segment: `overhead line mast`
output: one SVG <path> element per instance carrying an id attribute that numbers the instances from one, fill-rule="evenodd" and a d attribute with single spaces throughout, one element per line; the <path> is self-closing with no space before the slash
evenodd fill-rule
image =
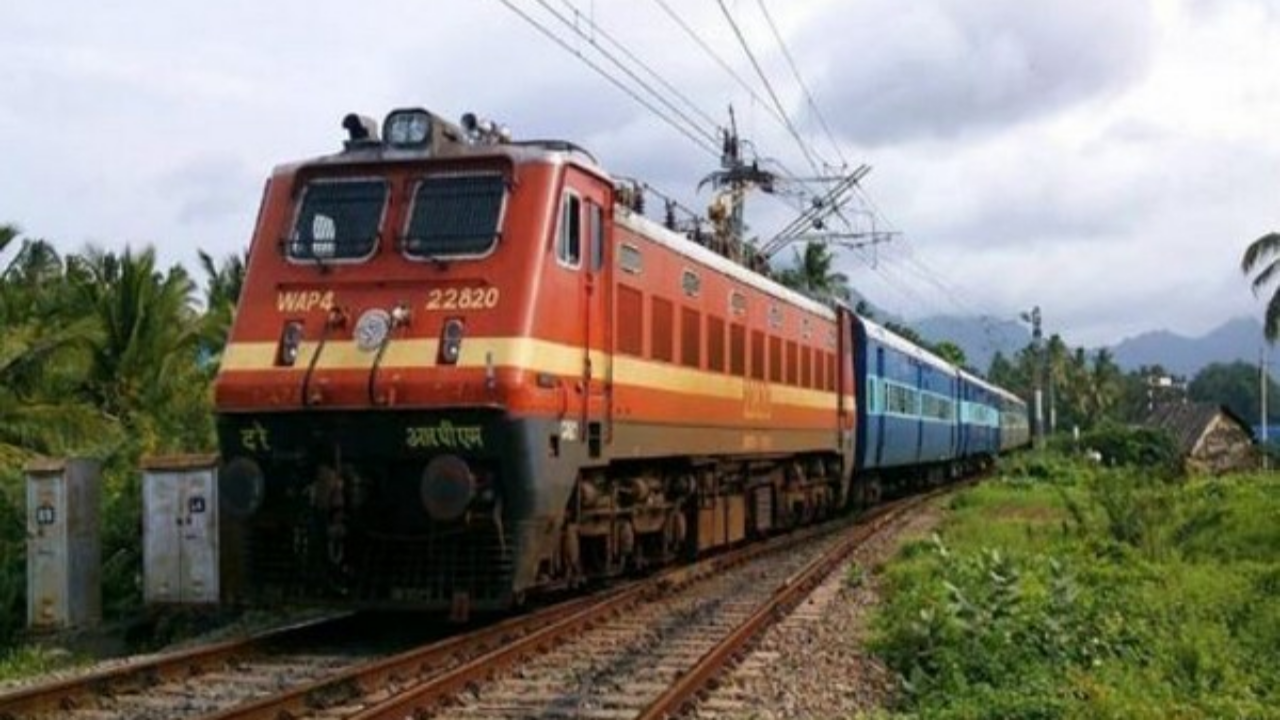
<path id="1" fill-rule="evenodd" d="M 507 8 L 627 94 L 703 150 L 720 157 L 720 169 L 707 176 L 699 186 L 710 184 L 716 192 L 707 210 L 712 230 L 709 238 L 702 236 L 696 217 L 691 236 L 728 257 L 759 272 L 769 273 L 769 259 L 794 242 L 823 242 L 855 249 L 890 241 L 896 233 L 858 232 L 842 211 L 853 198 L 864 195 L 858 183 L 871 169 L 863 164 L 849 174 L 831 175 L 822 169 L 834 167 L 823 159 L 804 141 L 741 30 L 722 0 L 717 2 L 772 102 L 764 101 L 664 0 L 654 1 L 770 113 L 795 141 L 814 175 L 801 178 L 776 160 L 754 156 L 748 161 L 743 150 L 752 145 L 739 137 L 732 107 L 727 129 L 709 130 L 705 124 L 709 117 L 691 100 L 591 18 L 584 16 L 571 0 L 559 0 L 565 11 L 553 7 L 550 0 L 535 0 L 545 13 L 594 50 L 606 64 L 594 61 L 568 39 L 514 4 L 513 0 L 500 0 Z M 747 192 L 754 189 L 804 202 L 798 216 L 762 245 L 746 239 L 745 204 Z M 792 69 L 814 111 L 817 105 L 785 48 Z M 834 216 L 842 220 L 845 232 L 827 232 L 827 221 Z M 667 225 L 675 229 L 674 212 L 679 206 L 667 198 Z M 813 183 L 831 184 L 822 192 L 815 194 L 806 185 Z M 777 28 L 761 2 L 761 8 L 781 44 Z M 652 83 L 639 75 L 632 64 L 651 77 Z M 778 169 L 777 173 L 761 167 L 762 162 Z M 595 36 L 603 38 L 611 47 L 605 47 Z M 720 153 L 714 149 L 719 134 Z M 649 186 L 635 185 L 642 192 Z"/>

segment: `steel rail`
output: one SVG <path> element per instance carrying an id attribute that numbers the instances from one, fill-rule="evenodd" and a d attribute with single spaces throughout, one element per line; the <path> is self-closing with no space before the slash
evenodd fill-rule
<path id="1" fill-rule="evenodd" d="M 579 632 L 614 616 L 658 593 L 671 591 L 767 554 L 784 550 L 813 539 L 849 527 L 849 519 L 841 519 L 817 527 L 797 531 L 769 542 L 754 544 L 689 566 L 675 568 L 616 591 L 603 600 L 595 600 L 581 609 L 495 650 L 472 659 L 435 678 L 396 694 L 351 716 L 349 720 L 402 720 L 431 710 L 472 685 L 486 681 L 498 672 L 527 658 L 545 652 L 575 636 Z"/>
<path id="2" fill-rule="evenodd" d="M 199 720 L 274 720 L 297 717 L 373 694 L 395 684 L 422 680 L 443 672 L 443 666 L 451 660 L 467 654 L 480 654 L 495 646 L 509 643 L 536 627 L 552 624 L 591 605 L 602 602 L 600 594 L 567 601 L 538 611 L 532 614 L 509 618 L 471 633 L 448 638 L 383 659 L 352 667 L 291 689 L 281 694 L 251 701 L 200 717 Z M 608 596 L 628 589 L 624 587 L 604 594 Z"/>
<path id="3" fill-rule="evenodd" d="M 343 613 L 297 623 L 247 637 L 163 654 L 151 658 L 56 681 L 28 687 L 0 695 L 0 719 L 8 720 L 33 714 L 75 710 L 88 697 L 142 691 L 163 682 L 176 680 L 197 675 L 240 658 L 265 652 L 269 647 L 353 618 L 353 613 Z"/>
<path id="4" fill-rule="evenodd" d="M 889 524 L 942 492 L 935 492 L 913 497 L 882 507 L 883 511 L 867 518 L 836 545 L 826 551 L 780 585 L 770 599 L 705 654 L 669 688 L 642 711 L 637 720 L 658 720 L 676 716 L 696 699 L 698 695 L 752 643 L 770 627 L 782 619 L 805 599 L 837 567 L 858 547 L 877 534 Z"/>

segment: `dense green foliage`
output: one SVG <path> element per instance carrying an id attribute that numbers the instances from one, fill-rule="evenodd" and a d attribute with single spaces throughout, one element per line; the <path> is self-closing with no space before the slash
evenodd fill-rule
<path id="1" fill-rule="evenodd" d="M 141 455 L 209 450 L 214 446 L 210 385 L 243 275 L 243 260 L 237 256 L 220 263 L 203 260 L 211 279 L 201 307 L 195 283 L 180 265 L 161 270 L 151 249 L 117 253 L 91 248 L 82 253 L 63 256 L 44 240 L 22 239 L 14 226 L 0 226 L 0 637 L 2 647 L 25 621 L 25 527 L 23 465 L 36 456 L 89 456 L 103 460 L 104 478 L 102 519 L 104 610 L 112 618 L 138 606 L 140 566 L 140 480 L 137 469 Z"/>
<path id="2" fill-rule="evenodd" d="M 1043 375 L 1041 383 L 1044 389 L 1046 407 L 1052 406 L 1056 413 L 1057 428 L 1068 429 L 1075 427 L 1089 429 L 1107 421 L 1137 421 L 1145 412 L 1145 385 L 1152 368 L 1125 374 L 1116 363 L 1110 352 L 1105 349 L 1090 354 L 1083 347 L 1072 349 L 1055 333 L 1039 348 L 1030 343 L 1011 359 L 998 352 L 994 357 L 987 375 L 993 383 L 1009 389 L 1023 398 L 1031 398 L 1036 387 L 1037 367 Z"/>
<path id="3" fill-rule="evenodd" d="M 1256 475 L 1184 482 L 1133 468 L 1108 468 L 1078 464 L 1055 455 L 1028 455 L 1005 470 L 1001 479 L 956 495 L 942 530 L 933 539 L 908 545 L 887 572 L 888 598 L 876 619 L 875 649 L 902 677 L 899 712 L 915 716 L 948 718 L 1175 717 L 1280 717 L 1280 602 L 1280 479 Z"/>
<path id="4" fill-rule="evenodd" d="M 1192 400 L 1225 405 L 1248 423 L 1257 423 L 1261 415 L 1261 393 L 1258 365 L 1237 360 L 1232 363 L 1215 363 L 1205 367 L 1189 382 L 1188 395 Z M 1268 377 L 1268 393 L 1273 405 L 1268 412 L 1270 418 L 1280 417 L 1275 404 L 1280 402 L 1280 387 Z"/>
<path id="5" fill-rule="evenodd" d="M 1069 435 L 1060 435 L 1052 439 L 1051 446 L 1063 452 L 1072 452 L 1078 449 L 1098 452 L 1103 464 L 1110 466 L 1133 466 L 1142 468 L 1153 477 L 1170 477 L 1181 472 L 1182 459 L 1178 448 L 1173 438 L 1164 430 L 1138 425 L 1123 425 L 1108 420 L 1081 434 L 1078 440 Z"/>

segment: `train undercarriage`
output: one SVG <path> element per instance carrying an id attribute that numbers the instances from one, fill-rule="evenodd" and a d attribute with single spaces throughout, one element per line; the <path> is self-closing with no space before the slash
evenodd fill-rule
<path id="1" fill-rule="evenodd" d="M 561 430 L 558 422 L 511 418 L 492 410 L 441 413 L 329 414 L 224 416 L 220 428 L 224 448 L 235 447 L 243 452 L 227 459 L 219 482 L 232 532 L 225 551 L 234 559 L 227 587 L 231 599 L 249 603 L 306 602 L 375 608 L 443 610 L 460 619 L 473 612 L 507 609 L 538 593 L 568 589 L 603 579 L 645 570 L 830 517 L 846 504 L 850 491 L 839 456 L 832 454 L 679 457 L 589 461 L 585 443 L 548 442 Z"/>

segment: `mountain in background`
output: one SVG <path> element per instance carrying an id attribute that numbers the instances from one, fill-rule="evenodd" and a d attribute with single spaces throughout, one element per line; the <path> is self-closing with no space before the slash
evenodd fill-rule
<path id="1" fill-rule="evenodd" d="M 1229 321 L 1200 337 L 1190 338 L 1165 330 L 1147 332 L 1124 340 L 1110 348 L 1118 365 L 1125 371 L 1136 370 L 1143 366 L 1160 364 L 1170 373 L 1191 378 L 1209 364 L 1238 361 L 1257 362 L 1262 335 L 1262 324 L 1257 318 L 1241 317 Z M 1031 342 L 1030 329 L 1017 321 L 980 317 L 936 316 L 909 323 L 924 338 L 932 342 L 952 341 L 963 349 L 972 367 L 985 374 L 996 351 L 1010 358 Z M 1064 338 L 1068 345 L 1074 347 L 1069 336 Z"/>
<path id="2" fill-rule="evenodd" d="M 1170 373 L 1190 378 L 1212 362 L 1228 363 L 1240 360 L 1257 363 L 1262 339 L 1262 324 L 1257 318 L 1241 317 L 1229 321 L 1201 337 L 1189 338 L 1163 330 L 1144 333 L 1124 340 L 1112 348 L 1117 362 L 1126 371 L 1145 365 L 1161 364 Z"/>
<path id="3" fill-rule="evenodd" d="M 1016 321 L 988 317 L 935 316 L 917 321 L 909 324 L 924 338 L 934 343 L 949 341 L 959 346 L 965 353 L 969 366 L 985 374 L 990 367 L 991 361 L 997 351 L 1002 352 L 1008 359 L 1031 342 L 1030 327 Z"/>

